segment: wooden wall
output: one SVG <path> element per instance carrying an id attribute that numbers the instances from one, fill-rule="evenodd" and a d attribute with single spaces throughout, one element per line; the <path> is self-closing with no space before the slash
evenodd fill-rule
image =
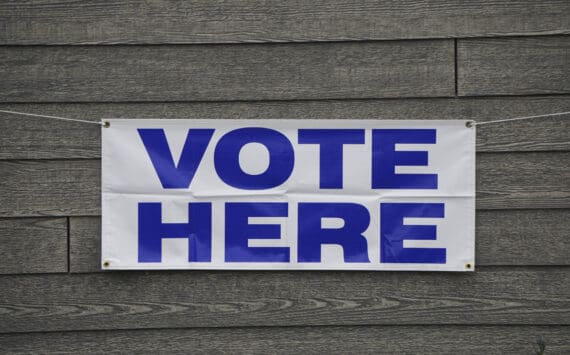
<path id="1" fill-rule="evenodd" d="M 477 265 L 475 273 L 222 271 L 100 272 L 100 129 L 94 125 L 0 114 L 0 352 L 140 352 L 363 353 L 414 353 L 533 354 L 543 340 L 547 354 L 570 353 L 570 116 L 479 126 L 477 141 Z M 221 118 L 468 119 L 481 121 L 570 110 L 570 2 L 566 0 L 433 0 L 382 1 L 360 0 L 122 1 L 2 0 L 0 4 L 0 109 L 65 116 L 96 121 L 104 117 Z"/>

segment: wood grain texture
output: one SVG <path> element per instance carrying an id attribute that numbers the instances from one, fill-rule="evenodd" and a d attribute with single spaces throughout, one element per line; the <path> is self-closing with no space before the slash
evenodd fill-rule
<path id="1" fill-rule="evenodd" d="M 11 160 L 0 162 L 0 186 L 3 202 L 0 206 L 0 217 L 65 216 L 79 216 L 100 215 L 100 160 L 45 160 L 33 161 Z M 477 163 L 477 209 L 523 209 L 566 208 L 570 207 L 570 152 L 540 152 L 534 153 L 478 154 Z"/>
<path id="2" fill-rule="evenodd" d="M 4 102 L 17 102 L 182 101 L 319 99 L 444 96 L 454 96 L 454 45 L 452 40 L 429 40 L 425 41 L 339 43 L 209 45 L 119 46 L 0 47 L 0 100 Z"/>
<path id="3" fill-rule="evenodd" d="M 570 325 L 570 267 L 524 268 L 513 268 L 481 268 L 475 273 L 395 272 L 263 272 L 256 271 L 236 272 L 203 271 L 159 272 L 115 272 L 84 274 L 8 275 L 0 276 L 0 310 L 3 319 L 0 323 L 0 333 L 20 332 L 116 329 L 265 326 L 372 325 L 490 324 L 517 325 Z"/>
<path id="4" fill-rule="evenodd" d="M 243 119 L 278 119 L 289 118 L 312 119 L 467 119 L 484 122 L 489 120 L 557 112 L 570 111 L 570 96 L 530 96 L 522 97 L 444 99 L 331 100 L 313 101 L 204 102 L 162 103 L 10 104 L 0 105 L 0 110 L 28 112 L 98 121 L 102 118 L 149 118 L 226 119 L 230 118 Z M 100 158 L 100 130 L 98 126 L 6 114 L 0 113 L 0 159 L 57 159 Z M 561 117 L 494 124 L 490 126 L 479 126 L 477 134 L 477 151 L 484 152 L 533 151 L 559 151 L 570 150 L 570 115 Z"/>
<path id="5" fill-rule="evenodd" d="M 483 265 L 570 265 L 570 238 L 568 238 L 570 229 L 570 210 L 566 209 L 552 210 L 506 210 L 502 211 L 481 210 L 476 212 L 476 264 Z"/>
<path id="6" fill-rule="evenodd" d="M 477 209 L 554 208 L 568 208 L 570 200 L 570 152 L 550 153 L 541 153 L 478 154 L 477 162 L 477 180 L 476 184 L 477 198 Z"/>
<path id="7" fill-rule="evenodd" d="M 70 235 L 69 255 L 70 265 L 70 271 L 75 273 L 96 272 L 101 271 L 101 218 L 97 217 L 74 217 L 70 219 L 70 227 L 69 231 Z"/>
<path id="8" fill-rule="evenodd" d="M 476 265 L 486 266 L 493 265 L 570 265 L 570 239 L 567 234 L 570 229 L 570 209 L 553 210 L 504 210 L 497 211 L 481 210 L 477 212 L 476 235 Z M 77 273 L 94 272 L 101 272 L 101 221 L 99 217 L 73 217 L 70 221 L 70 270 Z"/>
<path id="9" fill-rule="evenodd" d="M 0 189 L 2 200 L 0 207 L 0 217 L 53 216 L 86 215 L 98 214 L 100 210 L 100 186 L 101 182 L 100 161 L 96 160 L 62 160 L 60 161 L 6 161 L 0 162 Z"/>
<path id="10" fill-rule="evenodd" d="M 538 347 L 537 343 L 541 338 L 545 345 L 546 354 L 566 354 L 570 352 L 570 345 L 568 341 L 569 327 L 561 326 L 423 326 L 329 326 L 325 327 L 274 327 L 143 330 L 67 332 L 20 334 L 0 334 L 0 343 L 4 351 L 11 353 L 110 353 L 121 352 L 151 354 L 162 353 L 191 354 L 242 354 L 292 354 L 401 354 L 534 354 Z"/>
<path id="11" fill-rule="evenodd" d="M 245 0 L 237 2 L 199 0 L 187 1 L 178 0 L 162 1 L 61 1 L 1 1 L 0 6 L 0 44 L 42 44 L 189 43 L 323 41 L 459 37 L 526 35 L 570 33 L 569 4 L 563 0 L 533 1 L 529 0 L 501 1 L 480 0 L 476 1 L 454 0 L 425 1 L 421 0 L 391 1 L 354 0 L 278 1 Z"/>
<path id="12" fill-rule="evenodd" d="M 552 37 L 537 37 L 478 39 L 472 39 L 458 40 L 457 49 L 458 77 L 458 94 L 463 96 L 476 95 L 518 95 L 539 94 L 570 93 L 570 36 L 554 36 Z"/>
<path id="13" fill-rule="evenodd" d="M 25 218 L 23 219 L 0 219 L 0 274 L 50 273 L 63 272 L 68 272 L 68 251 L 67 218 Z"/>

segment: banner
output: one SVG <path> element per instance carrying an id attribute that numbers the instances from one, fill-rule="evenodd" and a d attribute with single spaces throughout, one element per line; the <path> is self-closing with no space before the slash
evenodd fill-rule
<path id="1" fill-rule="evenodd" d="M 472 271 L 474 267 L 475 193 L 475 128 L 461 120 L 222 120 L 110 119 L 102 130 L 102 268 L 107 269 L 259 269 Z"/>

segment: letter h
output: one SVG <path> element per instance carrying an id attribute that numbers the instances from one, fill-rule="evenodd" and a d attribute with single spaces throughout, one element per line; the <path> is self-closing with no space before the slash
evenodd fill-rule
<path id="1" fill-rule="evenodd" d="M 139 244 L 138 249 L 138 262 L 162 262 L 162 238 L 188 238 L 189 250 L 188 260 L 191 262 L 207 262 L 211 261 L 211 203 L 188 203 L 188 210 L 189 221 L 186 223 L 163 223 L 162 218 L 161 203 L 138 203 L 138 240 Z"/>

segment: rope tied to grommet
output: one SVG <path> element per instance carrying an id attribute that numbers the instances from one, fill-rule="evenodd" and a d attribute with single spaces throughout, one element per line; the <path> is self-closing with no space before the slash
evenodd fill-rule
<path id="1" fill-rule="evenodd" d="M 56 120 L 69 121 L 85 123 L 94 124 L 100 126 L 105 126 L 105 122 L 98 122 L 86 120 L 56 116 L 28 113 L 13 111 L 4 110 L 0 110 L 0 112 L 5 113 L 17 115 L 28 116 L 46 118 L 48 118 Z"/>
<path id="2" fill-rule="evenodd" d="M 560 116 L 570 114 L 570 110 L 566 112 L 561 112 L 545 114 L 529 116 L 525 116 L 510 118 L 504 119 L 494 120 L 483 122 L 473 122 L 473 125 L 477 126 L 496 123 L 514 121 L 531 119 L 538 118 L 549 117 Z"/>

